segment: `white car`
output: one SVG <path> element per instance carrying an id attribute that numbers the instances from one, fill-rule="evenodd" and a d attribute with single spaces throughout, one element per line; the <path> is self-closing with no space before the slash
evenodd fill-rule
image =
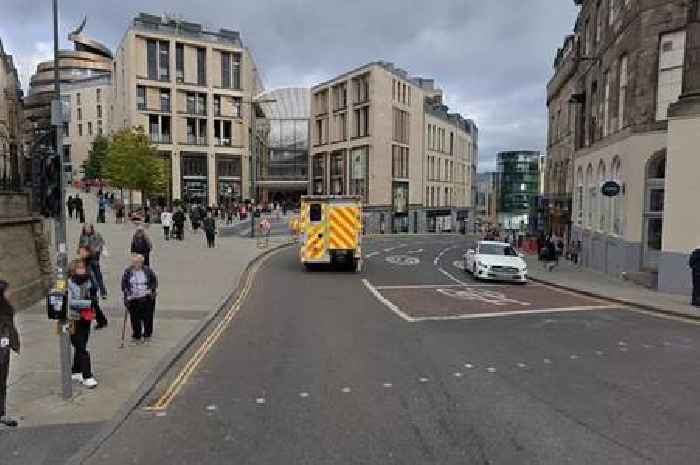
<path id="1" fill-rule="evenodd" d="M 521 254 L 516 251 L 511 245 L 505 242 L 487 241 L 478 242 L 476 250 L 470 248 L 464 255 L 464 268 L 466 272 L 472 273 L 475 279 L 497 280 L 518 282 L 523 284 L 527 283 L 527 265 Z"/>

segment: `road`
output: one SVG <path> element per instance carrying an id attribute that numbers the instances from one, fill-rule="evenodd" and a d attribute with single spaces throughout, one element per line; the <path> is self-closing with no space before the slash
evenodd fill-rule
<path id="1" fill-rule="evenodd" d="M 375 238 L 365 242 L 366 270 L 360 274 L 326 271 L 305 272 L 296 259 L 296 249 L 286 249 L 272 256 L 261 267 L 239 312 L 232 316 L 195 369 L 182 376 L 189 354 L 87 462 L 91 464 L 369 464 L 695 464 L 700 456 L 700 404 L 696 388 L 700 383 L 700 326 L 684 321 L 657 317 L 533 283 L 526 286 L 476 283 L 457 267 L 465 245 L 460 237 Z M 163 401 L 170 386 L 178 386 L 176 394 Z"/>

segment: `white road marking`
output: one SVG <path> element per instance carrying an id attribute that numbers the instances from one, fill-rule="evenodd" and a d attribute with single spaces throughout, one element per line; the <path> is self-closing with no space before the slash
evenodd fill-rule
<path id="1" fill-rule="evenodd" d="M 623 346 L 624 347 L 620 347 L 619 350 L 623 352 L 627 352 L 628 350 L 628 348 Z"/>
<path id="2" fill-rule="evenodd" d="M 578 359 L 579 357 L 579 356 L 575 354 L 571 354 L 569 358 L 573 360 Z"/>
<path id="3" fill-rule="evenodd" d="M 497 306 L 501 306 L 509 304 L 515 304 L 523 306 L 529 306 L 532 304 L 528 302 L 523 302 L 513 299 L 507 298 L 505 294 L 501 292 L 477 289 L 479 288 L 473 288 L 455 289 L 437 289 L 437 292 L 443 295 L 456 299 L 481 302 Z"/>
<path id="4" fill-rule="evenodd" d="M 424 252 L 424 249 L 416 249 L 418 250 L 413 250 L 405 252 L 408 254 L 418 254 Z"/>
<path id="5" fill-rule="evenodd" d="M 409 316 L 400 310 L 399 307 L 394 304 L 383 296 L 367 279 L 363 279 L 362 281 L 366 288 L 383 304 L 393 312 L 401 318 L 408 322 L 413 322 L 416 320 L 414 318 Z"/>
<path id="6" fill-rule="evenodd" d="M 458 246 L 450 246 L 440 251 L 433 261 L 434 266 L 438 266 L 440 260 L 444 254 L 453 249 L 457 247 Z"/>
<path id="7" fill-rule="evenodd" d="M 467 362 L 464 366 L 469 369 L 472 369 L 474 366 L 472 364 L 468 363 Z"/>
<path id="8" fill-rule="evenodd" d="M 349 387 L 345 387 L 340 390 L 344 393 L 349 393 L 351 392 L 351 388 Z"/>
<path id="9" fill-rule="evenodd" d="M 604 351 L 597 350 L 596 352 L 595 350 L 596 355 L 601 356 L 605 355 L 604 354 Z"/>
<path id="10" fill-rule="evenodd" d="M 416 289 L 428 289 L 447 288 L 456 287 L 454 288 L 475 287 L 502 287 L 502 285 L 496 284 L 443 284 L 445 285 L 437 284 L 431 284 L 427 285 L 383 285 L 375 286 L 376 289 L 381 290 L 393 290 Z"/>
<path id="11" fill-rule="evenodd" d="M 366 254 L 365 257 L 366 258 L 370 258 L 380 254 L 379 253 L 379 252 L 374 251 L 376 252 L 371 252 Z"/>
<path id="12" fill-rule="evenodd" d="M 505 311 L 494 313 L 466 314 L 460 315 L 421 317 L 409 317 L 411 322 L 438 321 L 465 320 L 469 319 L 492 318 L 520 315 L 524 315 L 546 313 L 569 312 L 580 311 L 586 311 L 606 309 L 620 309 L 620 306 L 604 305 L 599 306 L 583 306 L 573 307 L 553 308 L 541 309 L 523 310 Z"/>
<path id="13" fill-rule="evenodd" d="M 543 360 L 544 364 L 550 364 L 553 362 L 548 358 L 546 358 Z"/>
<path id="14" fill-rule="evenodd" d="M 438 267 L 438 271 L 453 281 L 464 286 L 468 286 L 466 282 L 460 280 L 447 271 L 440 267 L 439 269 Z"/>
<path id="15" fill-rule="evenodd" d="M 495 373 L 497 371 L 496 368 L 492 367 L 487 368 L 487 370 L 489 373 Z"/>
<path id="16" fill-rule="evenodd" d="M 383 386 L 385 389 L 389 389 L 393 387 L 393 384 L 391 383 L 384 383 Z"/>
<path id="17" fill-rule="evenodd" d="M 622 341 L 619 341 L 618 344 L 618 346 L 625 346 L 627 345 L 626 342 Z"/>
<path id="18" fill-rule="evenodd" d="M 520 368 L 526 368 L 526 364 L 521 362 L 520 362 L 516 364 L 518 365 L 517 366 Z"/>
<path id="19" fill-rule="evenodd" d="M 650 349 L 654 347 L 654 346 L 647 344 L 643 344 L 642 347 L 646 349 Z"/>
<path id="20" fill-rule="evenodd" d="M 465 269 L 464 260 L 455 260 L 457 261 L 453 261 L 453 266 L 458 269 L 462 271 Z"/>
<path id="21" fill-rule="evenodd" d="M 257 398 L 256 400 L 256 404 L 260 405 L 264 405 L 266 402 L 267 401 L 263 398 Z"/>
<path id="22" fill-rule="evenodd" d="M 302 392 L 298 395 L 302 398 L 306 398 L 309 397 L 309 393 L 307 392 Z"/>
<path id="23" fill-rule="evenodd" d="M 389 256 L 385 258 L 385 261 L 389 263 L 394 265 L 405 266 L 417 266 L 420 262 L 420 258 L 407 255 L 396 255 L 394 256 Z"/>
<path id="24" fill-rule="evenodd" d="M 454 375 L 455 377 L 460 378 L 464 375 L 460 372 L 455 372 Z"/>
<path id="25" fill-rule="evenodd" d="M 215 405 L 208 405 L 206 408 L 207 411 L 213 411 L 217 410 L 217 406 Z"/>
<path id="26" fill-rule="evenodd" d="M 159 411 L 154 415 L 157 417 L 163 417 L 167 416 L 167 412 L 163 411 Z"/>
<path id="27" fill-rule="evenodd" d="M 423 377 L 419 378 L 419 380 L 421 383 L 426 383 L 430 380 L 428 378 Z"/>

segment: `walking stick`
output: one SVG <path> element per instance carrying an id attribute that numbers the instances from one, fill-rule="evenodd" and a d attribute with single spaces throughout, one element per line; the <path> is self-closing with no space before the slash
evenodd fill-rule
<path id="1" fill-rule="evenodd" d="M 126 306 L 125 307 L 124 316 L 121 337 L 121 343 L 120 348 L 124 348 L 125 340 L 126 322 L 127 324 L 128 310 Z"/>

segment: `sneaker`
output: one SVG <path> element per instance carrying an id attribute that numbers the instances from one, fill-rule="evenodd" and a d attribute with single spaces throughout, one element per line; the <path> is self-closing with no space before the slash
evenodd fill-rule
<path id="1" fill-rule="evenodd" d="M 108 298 L 107 294 L 104 294 L 101 296 L 102 300 L 107 300 L 107 296 Z"/>
<path id="2" fill-rule="evenodd" d="M 72 376 L 72 380 L 80 383 L 84 382 L 82 373 L 73 373 Z"/>
<path id="3" fill-rule="evenodd" d="M 143 342 L 146 344 L 150 343 L 152 340 L 151 336 L 146 336 L 143 338 Z"/>
<path id="4" fill-rule="evenodd" d="M 86 387 L 90 389 L 92 389 L 96 387 L 98 383 L 94 377 L 92 377 L 84 380 L 82 384 Z"/>
<path id="5" fill-rule="evenodd" d="M 7 416 L 3 416 L 1 417 L 0 418 L 0 424 L 3 424 L 9 427 L 17 427 L 19 422 L 15 419 L 11 417 Z"/>

